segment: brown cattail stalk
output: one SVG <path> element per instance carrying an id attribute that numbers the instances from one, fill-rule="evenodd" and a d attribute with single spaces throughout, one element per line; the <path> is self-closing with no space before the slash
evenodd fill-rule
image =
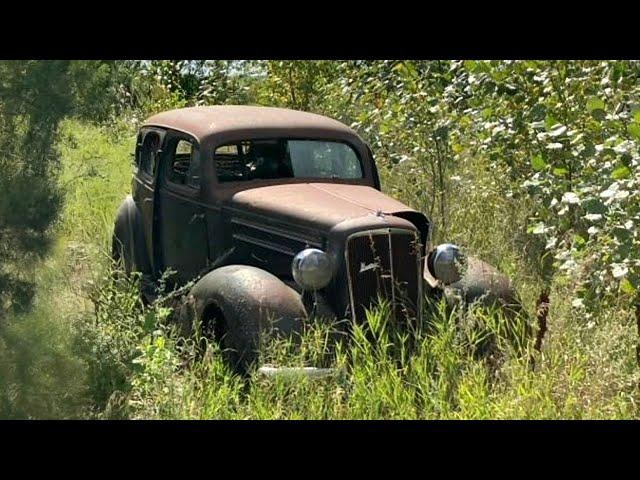
<path id="1" fill-rule="evenodd" d="M 547 320 L 549 309 L 549 290 L 545 288 L 540 295 L 537 304 L 536 312 L 538 328 L 534 345 L 534 349 L 539 352 L 541 352 L 542 342 L 547 330 Z M 535 368 L 535 359 L 533 355 L 530 356 L 530 366 L 533 371 Z"/>
<path id="2" fill-rule="evenodd" d="M 549 291 L 546 289 L 541 292 L 538 302 L 537 307 L 537 312 L 538 330 L 534 347 L 537 351 L 541 351 L 542 341 L 547 330 L 547 320 L 549 309 Z"/>
<path id="3" fill-rule="evenodd" d="M 637 329 L 638 339 L 638 344 L 636 347 L 636 355 L 637 363 L 640 367 L 640 297 L 636 302 L 635 309 L 635 313 Z"/>

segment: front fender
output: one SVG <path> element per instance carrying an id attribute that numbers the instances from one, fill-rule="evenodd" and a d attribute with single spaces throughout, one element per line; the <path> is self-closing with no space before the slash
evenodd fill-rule
<path id="1" fill-rule="evenodd" d="M 441 285 L 425 272 L 425 278 L 431 286 L 440 286 L 449 305 L 463 305 L 480 304 L 488 307 L 497 306 L 507 311 L 519 314 L 523 309 L 518 295 L 510 279 L 491 265 L 475 257 L 468 257 L 466 270 L 460 281 L 446 286 Z"/>
<path id="2" fill-rule="evenodd" d="M 183 330 L 188 331 L 197 328 L 221 343 L 223 347 L 223 354 L 239 373 L 244 374 L 259 359 L 262 341 L 270 336 L 286 337 L 299 340 L 299 334 L 303 332 L 307 315 L 299 294 L 275 276 L 268 272 L 255 267 L 243 265 L 228 265 L 214 270 L 202 277 L 191 290 L 186 301 L 182 306 L 179 317 Z"/>
<path id="3" fill-rule="evenodd" d="M 259 331 L 274 328 L 282 333 L 287 334 L 300 331 L 307 314 L 300 295 L 274 275 L 264 270 L 255 267 L 243 265 L 228 265 L 214 270 L 200 279 L 192 289 L 190 294 L 197 319 L 206 318 L 206 311 L 212 304 L 219 308 L 228 321 Z"/>

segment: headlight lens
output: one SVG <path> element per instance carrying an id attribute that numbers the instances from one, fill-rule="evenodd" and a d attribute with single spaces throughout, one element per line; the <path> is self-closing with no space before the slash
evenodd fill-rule
<path id="1" fill-rule="evenodd" d="M 442 244 L 437 246 L 431 254 L 428 264 L 430 270 L 434 277 L 446 285 L 454 283 L 461 279 L 465 268 L 466 259 L 459 247 L 453 244 Z"/>
<path id="2" fill-rule="evenodd" d="M 306 290 L 315 290 L 323 288 L 329 283 L 332 277 L 332 263 L 330 258 L 326 253 L 321 250 L 313 248 L 309 248 L 303 250 L 296 254 L 292 262 L 292 275 L 297 284 Z"/>

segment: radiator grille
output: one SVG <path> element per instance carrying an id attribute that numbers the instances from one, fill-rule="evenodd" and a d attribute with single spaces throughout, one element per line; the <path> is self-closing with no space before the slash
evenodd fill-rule
<path id="1" fill-rule="evenodd" d="M 365 310 L 375 304 L 379 298 L 387 301 L 391 304 L 394 316 L 398 320 L 406 320 L 419 315 L 419 303 L 421 290 L 420 259 L 420 249 L 418 235 L 412 231 L 396 229 L 386 229 L 359 233 L 350 237 L 347 242 L 346 255 L 352 316 L 357 321 L 365 320 Z"/>

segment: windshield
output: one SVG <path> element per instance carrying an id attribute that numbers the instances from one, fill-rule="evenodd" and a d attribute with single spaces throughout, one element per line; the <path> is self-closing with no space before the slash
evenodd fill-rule
<path id="1" fill-rule="evenodd" d="M 333 141 L 275 139 L 271 140 L 256 140 L 236 142 L 218 147 L 214 153 L 214 161 L 219 182 L 242 181 L 258 179 L 295 178 L 350 179 L 358 179 L 363 178 L 362 166 L 357 154 L 348 144 Z"/>

